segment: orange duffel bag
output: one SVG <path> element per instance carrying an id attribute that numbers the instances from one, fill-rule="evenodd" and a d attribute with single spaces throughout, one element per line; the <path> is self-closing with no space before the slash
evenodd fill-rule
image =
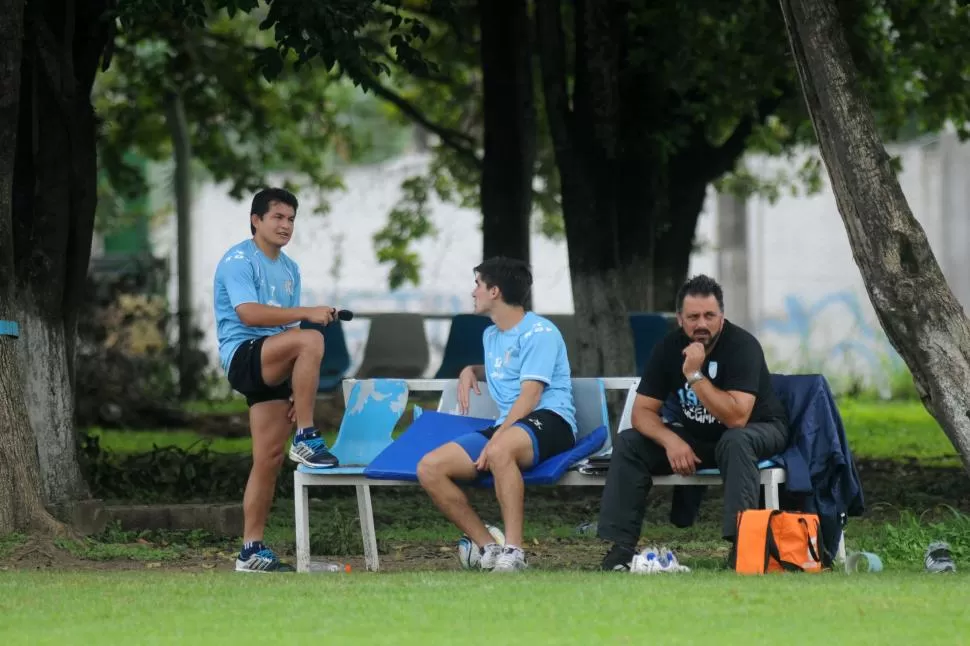
<path id="1" fill-rule="evenodd" d="M 770 510 L 744 510 L 738 514 L 738 526 L 735 571 L 741 574 L 761 574 L 787 571 L 816 573 L 823 570 L 820 547 L 820 523 L 817 514 L 789 512 Z"/>

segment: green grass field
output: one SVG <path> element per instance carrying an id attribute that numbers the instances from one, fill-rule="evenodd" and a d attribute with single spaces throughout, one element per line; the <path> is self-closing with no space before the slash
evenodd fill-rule
<path id="1" fill-rule="evenodd" d="M 527 493 L 525 541 L 531 567 L 525 574 L 506 576 L 460 571 L 455 554 L 456 532 L 418 488 L 376 487 L 372 492 L 382 573 L 364 572 L 355 496 L 350 488 L 316 491 L 310 505 L 312 557 L 354 564 L 352 573 L 254 576 L 231 573 L 239 536 L 213 536 L 201 531 L 139 531 L 110 526 L 103 534 L 76 542 L 59 539 L 60 561 L 45 571 L 33 571 L 12 555 L 30 547 L 25 536 L 4 537 L 0 548 L 0 644 L 193 644 L 304 643 L 312 639 L 333 643 L 400 644 L 618 644 L 656 642 L 665 644 L 764 643 L 959 643 L 970 627 L 964 604 L 970 589 L 970 496 L 955 453 L 944 433 L 918 402 L 841 401 L 840 408 L 855 457 L 874 460 L 862 475 L 868 506 L 866 517 L 851 519 L 847 532 L 848 548 L 878 552 L 887 568 L 882 573 L 741 577 L 723 568 L 728 546 L 719 536 L 720 488 L 711 488 L 694 526 L 679 530 L 667 522 L 671 490 L 661 487 L 650 494 L 642 544 L 669 545 L 693 573 L 650 577 L 595 571 L 606 546 L 594 537 L 576 532 L 578 526 L 597 519 L 601 490 L 584 488 L 532 489 Z M 165 446 L 239 454 L 250 452 L 249 438 L 203 438 L 193 431 L 92 431 L 105 449 L 122 454 L 144 453 Z M 265 540 L 290 563 L 294 558 L 293 500 L 277 499 L 266 530 Z M 933 540 L 948 540 L 959 571 L 955 576 L 922 573 L 924 549 Z M 491 491 L 470 491 L 471 502 L 487 521 L 498 522 L 502 515 Z M 214 406 L 197 405 L 197 412 L 239 413 L 237 401 Z"/>
<path id="2" fill-rule="evenodd" d="M 828 641 L 850 644 L 955 644 L 970 628 L 964 604 L 970 592 L 969 578 L 911 574 L 781 576 L 744 578 L 726 572 L 652 576 L 607 573 L 533 572 L 510 576 L 479 573 L 343 574 L 248 576 L 223 573 L 177 574 L 159 572 L 89 573 L 14 573 L 0 576 L 0 640 L 5 646 L 55 644 L 276 644 L 308 643 L 309 638 L 336 644 L 617 644 L 779 643 L 816 645 Z"/>

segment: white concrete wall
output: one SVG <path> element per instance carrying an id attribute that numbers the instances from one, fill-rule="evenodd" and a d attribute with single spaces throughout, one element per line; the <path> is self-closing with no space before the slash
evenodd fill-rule
<path id="1" fill-rule="evenodd" d="M 757 198 L 748 205 L 749 284 L 750 316 L 775 370 L 823 370 L 830 376 L 859 374 L 884 382 L 889 364 L 898 360 L 877 323 L 853 256 L 827 180 L 821 194 L 782 198 L 775 205 Z M 331 304 L 359 311 L 411 311 L 449 313 L 471 311 L 472 267 L 481 260 L 480 216 L 476 211 L 436 203 L 432 212 L 438 235 L 416 245 L 423 260 L 421 285 L 390 292 L 387 288 L 387 269 L 376 262 L 372 238 L 399 196 L 400 181 L 422 171 L 426 159 L 417 154 L 376 166 L 353 169 L 345 175 L 346 190 L 331 196 L 332 211 L 326 216 L 313 215 L 310 194 L 302 195 L 296 233 L 287 251 L 302 267 L 305 303 Z M 970 152 L 949 136 L 889 150 L 902 156 L 901 184 L 955 290 L 965 303 L 970 292 L 966 255 L 967 233 L 966 212 Z M 212 324 L 212 274 L 224 249 L 248 236 L 248 200 L 238 203 L 227 196 L 224 187 L 207 185 L 195 196 L 193 225 L 193 270 L 198 318 L 208 332 L 205 344 L 214 357 L 216 344 Z M 565 243 L 534 235 L 532 243 L 536 311 L 550 313 L 573 312 Z M 716 200 L 712 189 L 698 224 L 699 249 L 691 258 L 691 272 L 715 274 L 717 265 Z M 154 231 L 155 249 L 174 261 L 174 217 Z M 433 355 L 429 371 L 435 370 L 447 335 L 447 322 L 428 322 Z M 346 326 L 353 356 L 360 361 L 368 325 L 364 320 Z M 784 160 L 750 158 L 751 169 L 768 173 L 782 165 L 792 165 Z M 731 317 L 730 297 L 725 308 Z"/>

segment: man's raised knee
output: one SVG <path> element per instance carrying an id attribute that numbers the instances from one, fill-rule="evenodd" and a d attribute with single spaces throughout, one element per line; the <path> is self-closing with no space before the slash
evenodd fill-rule
<path id="1" fill-rule="evenodd" d="M 300 331 L 300 353 L 303 354 L 305 353 L 322 358 L 324 354 L 324 338 L 322 334 L 315 330 L 308 329 Z"/>

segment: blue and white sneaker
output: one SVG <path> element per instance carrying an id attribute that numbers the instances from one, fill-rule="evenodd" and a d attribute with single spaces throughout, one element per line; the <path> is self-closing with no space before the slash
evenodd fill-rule
<path id="1" fill-rule="evenodd" d="M 305 431 L 297 435 L 289 451 L 289 458 L 295 462 L 311 467 L 326 468 L 338 466 L 339 460 L 329 450 L 326 444 L 317 431 L 313 430 L 309 432 Z"/>
<path id="2" fill-rule="evenodd" d="M 264 547 L 263 548 L 252 552 L 247 558 L 243 558 L 244 552 L 241 552 L 236 561 L 235 568 L 236 572 L 262 573 L 283 572 L 290 572 L 294 571 L 292 567 L 281 562 L 271 549 Z"/>

